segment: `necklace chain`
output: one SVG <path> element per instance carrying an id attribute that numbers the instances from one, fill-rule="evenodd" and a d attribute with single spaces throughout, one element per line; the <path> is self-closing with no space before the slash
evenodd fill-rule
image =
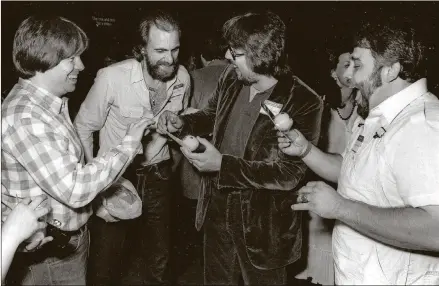
<path id="1" fill-rule="evenodd" d="M 357 101 L 354 101 L 352 109 L 350 113 L 346 118 L 342 117 L 342 115 L 341 115 L 338 107 L 336 110 L 340 118 L 345 121 L 350 119 L 353 114 L 355 108 L 357 103 L 355 102 Z"/>

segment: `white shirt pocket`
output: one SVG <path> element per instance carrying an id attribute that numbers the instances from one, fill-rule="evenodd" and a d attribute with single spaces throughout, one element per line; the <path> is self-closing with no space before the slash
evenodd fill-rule
<path id="1" fill-rule="evenodd" d="M 137 122 L 143 117 L 144 113 L 144 108 L 141 106 L 121 106 L 119 110 L 120 110 L 120 114 L 121 116 L 120 118 L 122 123 L 125 125 L 131 124 Z"/>

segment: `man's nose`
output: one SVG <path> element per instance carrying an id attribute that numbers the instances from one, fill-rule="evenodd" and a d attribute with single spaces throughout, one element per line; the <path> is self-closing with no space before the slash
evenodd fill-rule
<path id="1" fill-rule="evenodd" d="M 81 59 L 78 57 L 75 61 L 75 69 L 81 71 L 85 69 L 85 67 Z"/>
<path id="2" fill-rule="evenodd" d="M 172 64 L 174 63 L 174 59 L 171 52 L 167 52 L 164 56 L 164 59 L 166 63 L 171 65 Z"/>
<path id="3" fill-rule="evenodd" d="M 231 54 L 228 48 L 225 55 L 225 58 L 230 61 L 233 61 L 232 55 Z"/>
<path id="4" fill-rule="evenodd" d="M 343 78 L 345 78 L 345 79 L 349 84 L 353 84 L 353 65 L 351 64 L 345 71 L 343 74 Z"/>

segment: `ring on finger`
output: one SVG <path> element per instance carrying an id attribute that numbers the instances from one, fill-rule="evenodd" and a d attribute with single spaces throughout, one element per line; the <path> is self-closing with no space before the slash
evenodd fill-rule
<path id="1" fill-rule="evenodd" d="M 301 202 L 304 203 L 308 203 L 309 201 L 307 195 L 308 194 L 303 194 L 301 197 Z"/>

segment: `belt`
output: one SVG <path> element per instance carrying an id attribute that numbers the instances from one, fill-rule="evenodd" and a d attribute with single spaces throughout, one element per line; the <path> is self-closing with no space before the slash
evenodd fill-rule
<path id="1" fill-rule="evenodd" d="M 73 231 L 67 231 L 61 230 L 49 224 L 46 229 L 47 234 L 45 235 L 49 236 L 53 236 L 53 240 L 52 244 L 55 244 L 62 248 L 66 247 L 70 240 L 72 236 L 78 235 L 87 230 L 87 226 L 85 225 L 84 225 L 78 229 Z"/>
<path id="2" fill-rule="evenodd" d="M 56 227 L 49 224 L 47 224 L 47 231 L 49 231 L 49 230 L 57 232 L 66 236 L 72 236 L 77 235 L 85 231 L 87 227 L 87 225 L 85 224 L 78 229 L 77 230 L 67 231 L 56 228 Z"/>
<path id="3" fill-rule="evenodd" d="M 160 170 L 160 168 L 164 167 L 169 164 L 170 164 L 170 160 L 165 160 L 158 163 L 144 166 L 140 166 L 142 167 L 136 169 L 136 174 L 139 174 L 153 172 Z"/>
<path id="4" fill-rule="evenodd" d="M 49 224 L 48 223 L 46 230 L 46 236 L 53 236 L 53 241 L 49 242 L 39 249 L 31 252 L 19 252 L 17 253 L 20 259 L 24 259 L 27 261 L 32 261 L 35 263 L 39 263 L 48 257 L 52 256 L 63 257 L 70 255 L 75 251 L 74 246 L 69 245 L 69 241 L 73 236 L 78 235 L 86 231 L 87 231 L 87 225 L 82 226 L 78 230 L 70 231 L 64 231 L 57 228 Z"/>

